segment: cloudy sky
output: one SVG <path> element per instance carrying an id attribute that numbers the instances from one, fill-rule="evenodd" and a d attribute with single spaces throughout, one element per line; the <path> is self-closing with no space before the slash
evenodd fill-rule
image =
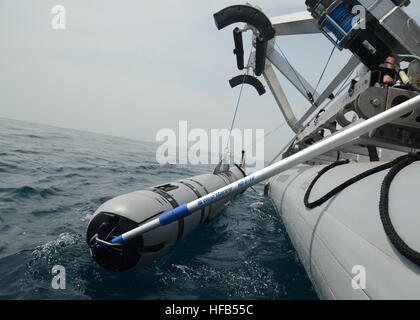
<path id="1" fill-rule="evenodd" d="M 177 129 L 179 120 L 188 120 L 190 129 L 197 128 L 210 129 L 229 128 L 240 87 L 231 90 L 227 80 L 240 73 L 235 67 L 231 27 L 218 32 L 214 24 L 212 14 L 229 5 L 239 3 L 231 0 L 158 0 L 0 0 L 0 117 L 16 119 L 155 142 L 156 133 L 163 128 Z M 277 42 L 297 69 L 315 86 L 331 49 L 331 44 L 321 35 L 278 37 Z M 237 127 L 271 130 L 284 121 L 271 93 L 259 97 L 252 88 L 246 86 L 236 123 Z M 251 3 L 260 5 L 269 17 L 305 10 L 304 0 L 260 0 Z M 266 139 L 266 161 L 292 137 L 291 129 L 285 128 Z M 67 12 L 67 30 L 53 30 L 51 8 L 56 5 L 63 5 Z M 283 83 L 295 113 L 301 115 L 309 104 L 284 80 Z M 337 52 L 326 75 L 325 81 L 339 70 L 349 57 L 347 52 Z M 420 3 L 416 1 L 406 10 L 420 22 Z M 320 88 L 324 88 L 327 82 L 323 81 Z"/>

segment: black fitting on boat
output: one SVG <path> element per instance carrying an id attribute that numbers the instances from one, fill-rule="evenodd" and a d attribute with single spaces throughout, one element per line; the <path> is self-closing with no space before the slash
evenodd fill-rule
<path id="1" fill-rule="evenodd" d="M 275 37 L 275 31 L 268 17 L 264 13 L 257 9 L 251 6 L 247 5 L 233 5 L 225 8 L 214 14 L 214 18 L 216 27 L 220 30 L 229 25 L 240 22 L 247 23 L 252 26 L 256 28 L 259 32 L 259 34 L 265 42 Z"/>
<path id="2" fill-rule="evenodd" d="M 254 87 L 260 96 L 264 94 L 266 91 L 262 83 L 255 77 L 248 75 L 239 75 L 229 80 L 229 81 L 231 88 L 233 88 L 237 86 L 245 83 L 250 85 Z"/>
<path id="3" fill-rule="evenodd" d="M 238 70 L 243 70 L 244 68 L 244 55 L 243 42 L 242 33 L 238 27 L 236 27 L 233 31 L 234 42 L 235 46 L 234 53 L 236 56 Z"/>
<path id="4" fill-rule="evenodd" d="M 249 5 L 236 5 L 225 8 L 214 14 L 215 26 L 220 30 L 229 25 L 240 22 L 246 23 L 257 29 L 258 33 L 256 41 L 256 51 L 255 74 L 259 77 L 264 70 L 267 48 L 267 44 L 269 40 L 273 39 L 275 35 L 275 31 L 269 18 L 261 11 Z M 233 32 L 234 36 L 235 46 L 234 54 L 236 55 L 238 67 L 241 71 L 244 67 L 243 54 L 243 47 L 241 31 L 237 28 Z"/>
<path id="5" fill-rule="evenodd" d="M 307 96 L 309 100 L 312 104 L 315 104 L 315 101 L 312 93 L 308 91 L 307 94 Z"/>
<path id="6" fill-rule="evenodd" d="M 265 41 L 263 37 L 259 36 L 256 39 L 256 48 L 255 69 L 255 74 L 256 76 L 260 76 L 264 70 L 265 69 L 265 65 L 267 48 L 267 41 Z"/>

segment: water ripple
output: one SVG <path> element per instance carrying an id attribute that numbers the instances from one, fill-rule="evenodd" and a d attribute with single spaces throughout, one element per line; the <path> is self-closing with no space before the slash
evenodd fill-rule
<path id="1" fill-rule="evenodd" d="M 102 269 L 92 261 L 85 240 L 86 227 L 93 213 L 101 204 L 115 196 L 152 186 L 212 171 L 211 166 L 193 166 L 159 165 L 154 160 L 155 146 L 149 143 L 9 120 L 0 119 L 0 230 L 4 241 L 0 245 L 0 299 L 249 299 L 316 299 L 316 295 L 299 261 L 282 224 L 278 219 L 272 205 L 261 197 L 263 186 L 255 187 L 259 194 L 250 191 L 238 197 L 212 223 L 205 225 L 182 241 L 176 248 L 151 267 L 143 272 L 130 272 L 118 274 Z M 66 268 L 67 290 L 54 290 L 51 286 L 52 275 L 51 270 L 54 265 L 61 265 Z"/>

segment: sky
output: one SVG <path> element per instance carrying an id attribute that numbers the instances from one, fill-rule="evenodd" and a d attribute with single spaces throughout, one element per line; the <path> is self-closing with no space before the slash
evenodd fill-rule
<path id="1" fill-rule="evenodd" d="M 231 89 L 227 80 L 239 74 L 233 53 L 232 27 L 217 31 L 212 14 L 227 6 L 243 2 L 216 0 L 161 0 L 157 1 L 119 0 L 0 0 L 0 117 L 9 118 L 154 142 L 158 131 L 167 127 L 177 131 L 179 120 L 187 120 L 189 129 L 201 128 L 207 131 L 230 127 L 240 88 Z M 295 67 L 314 87 L 333 47 L 322 35 L 279 36 L 276 40 Z M 267 93 L 261 97 L 250 87 L 245 86 L 235 126 L 242 129 L 264 129 L 268 132 L 285 121 L 266 85 Z M 251 3 L 260 6 L 269 17 L 305 10 L 304 0 L 259 0 Z M 287 125 L 265 140 L 266 160 L 270 159 L 294 135 Z M 302 115 L 309 104 L 281 75 L 280 79 L 296 115 Z M 334 74 L 340 70 L 350 56 L 348 52 L 336 52 L 320 86 L 321 91 Z M 66 7 L 67 30 L 51 29 L 52 9 L 56 4 Z M 414 0 L 407 12 L 420 22 L 420 3 Z M 250 34 L 246 34 L 244 42 L 250 42 Z"/>

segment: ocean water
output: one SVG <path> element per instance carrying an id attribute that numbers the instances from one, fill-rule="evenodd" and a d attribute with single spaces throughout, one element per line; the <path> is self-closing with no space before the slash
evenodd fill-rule
<path id="1" fill-rule="evenodd" d="M 85 239 L 86 228 L 90 218 L 97 207 L 107 200 L 120 194 L 211 171 L 208 166 L 188 166 L 158 165 L 155 160 L 156 146 L 150 143 L 35 124 L 0 118 L 0 299 L 277 299 L 317 299 L 316 294 L 270 201 L 264 201 L 261 195 L 263 186 L 256 186 L 258 194 L 251 190 L 236 198 L 228 208 L 211 223 L 202 227 L 184 240 L 173 250 L 150 268 L 142 272 L 115 273 L 102 269 L 91 259 Z M 52 275 L 51 270 L 54 265 L 63 265 L 66 270 L 66 290 L 54 290 L 51 285 Z"/>

